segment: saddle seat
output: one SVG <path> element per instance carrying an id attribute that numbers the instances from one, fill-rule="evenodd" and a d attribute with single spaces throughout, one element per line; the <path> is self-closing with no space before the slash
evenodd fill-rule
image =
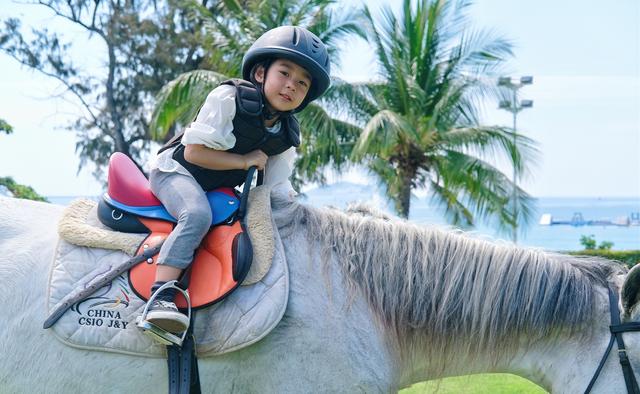
<path id="1" fill-rule="evenodd" d="M 108 195 L 115 200 L 123 204 L 131 206 L 140 206 L 145 207 L 162 205 L 161 203 L 150 190 L 149 183 L 147 179 L 141 171 L 130 158 L 121 152 L 117 152 L 112 155 L 109 163 L 108 178 Z"/>
<path id="2" fill-rule="evenodd" d="M 170 214 L 150 189 L 149 181 L 133 161 L 127 156 L 117 151 L 110 157 L 108 173 L 108 188 L 101 201 L 98 212 L 101 222 L 111 228 L 118 231 L 139 233 L 148 232 L 146 227 L 139 223 L 138 217 L 164 220 L 176 223 L 177 219 Z M 233 188 L 228 187 L 212 190 L 205 193 L 212 211 L 212 225 L 223 223 L 231 223 L 238 207 L 238 196 Z"/>
<path id="3" fill-rule="evenodd" d="M 152 192 L 148 180 L 142 172 L 130 158 L 121 152 L 115 152 L 110 159 L 108 173 L 108 196 L 119 203 L 132 207 L 150 207 L 161 206 L 162 204 Z M 220 188 L 215 190 L 235 198 L 236 196 L 232 188 Z"/>

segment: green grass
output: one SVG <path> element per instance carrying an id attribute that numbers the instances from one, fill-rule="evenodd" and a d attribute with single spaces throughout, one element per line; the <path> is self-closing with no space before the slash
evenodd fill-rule
<path id="1" fill-rule="evenodd" d="M 480 374 L 474 375 L 448 378 L 415 384 L 408 388 L 400 391 L 401 394 L 429 394 L 433 393 L 442 394 L 540 394 L 548 393 L 540 387 L 529 381 L 514 375 L 506 374 Z"/>

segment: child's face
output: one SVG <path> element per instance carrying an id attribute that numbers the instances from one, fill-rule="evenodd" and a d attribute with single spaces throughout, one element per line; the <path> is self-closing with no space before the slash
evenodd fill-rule
<path id="1" fill-rule="evenodd" d="M 264 84 L 264 90 L 267 101 L 271 109 L 284 112 L 293 110 L 301 105 L 311 85 L 311 78 L 308 72 L 303 68 L 291 61 L 284 59 L 277 59 L 268 69 L 265 83 L 264 68 L 260 67 L 256 70 L 255 76 L 257 81 Z"/>

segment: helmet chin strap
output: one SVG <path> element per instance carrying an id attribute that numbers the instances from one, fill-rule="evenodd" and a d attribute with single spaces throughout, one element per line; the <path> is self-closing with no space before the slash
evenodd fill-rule
<path id="1" fill-rule="evenodd" d="M 291 112 L 289 111 L 284 112 L 280 111 L 271 111 L 265 102 L 262 109 L 262 114 L 265 120 L 271 120 L 277 117 L 283 118 L 290 115 Z M 261 87 L 261 92 L 263 96 L 264 97 L 265 97 L 264 93 Z"/>

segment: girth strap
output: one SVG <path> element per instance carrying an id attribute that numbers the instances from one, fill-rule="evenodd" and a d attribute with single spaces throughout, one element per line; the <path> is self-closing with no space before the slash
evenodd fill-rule
<path id="1" fill-rule="evenodd" d="M 167 353 L 169 394 L 200 394 L 201 390 L 199 378 L 199 372 L 195 346 L 195 341 L 193 333 L 193 327 L 195 319 L 195 313 L 193 311 L 185 339 L 181 347 L 175 345 L 167 346 Z"/>
<path id="2" fill-rule="evenodd" d="M 627 354 L 625 344 L 622 336 L 622 332 L 640 331 L 640 322 L 633 322 L 620 324 L 620 313 L 618 307 L 618 294 L 608 287 L 611 321 L 610 330 L 611 336 L 606 350 L 584 394 L 590 393 L 612 349 L 614 342 L 617 342 L 619 360 L 623 373 L 628 394 L 640 394 L 640 389 L 636 380 L 633 369 Z"/>

